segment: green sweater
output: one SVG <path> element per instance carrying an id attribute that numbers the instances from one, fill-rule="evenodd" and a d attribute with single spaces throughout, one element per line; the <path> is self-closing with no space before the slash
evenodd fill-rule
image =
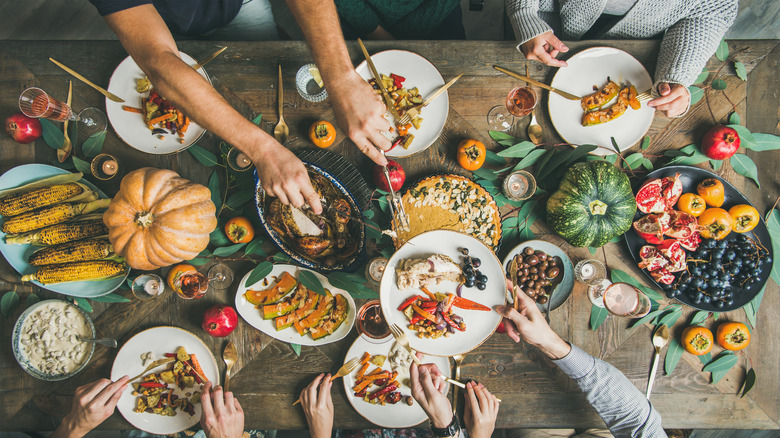
<path id="1" fill-rule="evenodd" d="M 339 15 L 361 35 L 369 34 L 380 25 L 386 30 L 397 37 L 408 38 L 422 38 L 435 29 L 459 4 L 460 0 L 335 0 Z"/>

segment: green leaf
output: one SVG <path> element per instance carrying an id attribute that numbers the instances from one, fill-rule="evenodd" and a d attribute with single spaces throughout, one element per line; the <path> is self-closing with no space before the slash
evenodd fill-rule
<path id="1" fill-rule="evenodd" d="M 187 262 L 195 266 L 200 266 L 204 265 L 209 262 L 210 259 L 206 258 L 201 258 L 197 257 L 195 258 L 190 260 Z"/>
<path id="2" fill-rule="evenodd" d="M 700 101 L 704 94 L 704 90 L 701 88 L 692 85 L 688 87 L 689 92 L 690 92 L 691 97 L 690 95 L 691 102 L 690 104 L 691 106 Z"/>
<path id="3" fill-rule="evenodd" d="M 480 178 L 490 181 L 497 181 L 499 178 L 497 171 L 483 167 L 473 172 L 473 175 Z"/>
<path id="4" fill-rule="evenodd" d="M 267 276 L 271 272 L 273 268 L 273 264 L 268 261 L 264 261 L 257 265 L 251 272 L 246 281 L 244 285 L 247 288 L 258 282 Z"/>
<path id="5" fill-rule="evenodd" d="M 522 169 L 524 169 L 536 163 L 546 151 L 542 149 L 536 149 L 532 151 L 525 157 L 513 168 L 512 172 Z"/>
<path id="6" fill-rule="evenodd" d="M 694 84 L 696 84 L 703 83 L 708 77 L 710 72 L 705 67 L 699 75 L 694 82 Z"/>
<path id="7" fill-rule="evenodd" d="M 40 299 L 35 293 L 31 293 L 31 294 L 27 296 L 26 301 L 25 303 L 27 307 L 29 307 L 35 304 L 40 301 Z"/>
<path id="8" fill-rule="evenodd" d="M 85 157 L 93 157 L 101 153 L 106 136 L 107 131 L 103 131 L 92 135 L 84 141 L 81 147 L 82 152 Z"/>
<path id="9" fill-rule="evenodd" d="M 610 137 L 610 138 L 612 145 L 614 148 L 618 153 L 622 153 L 622 152 L 617 143 L 614 137 Z"/>
<path id="10" fill-rule="evenodd" d="M 209 177 L 207 188 L 208 187 L 211 193 L 211 199 L 218 211 L 219 211 L 222 201 L 221 202 L 220 183 L 218 174 L 215 169 Z"/>
<path id="11" fill-rule="evenodd" d="M 760 184 L 758 178 L 757 168 L 755 164 L 747 155 L 741 154 L 736 154 L 731 157 L 731 165 L 735 172 L 739 174 L 749 178 L 753 180 L 757 185 L 760 189 Z"/>
<path id="12" fill-rule="evenodd" d="M 743 384 L 741 388 L 742 393 L 740 398 L 744 397 L 753 387 L 756 381 L 756 374 L 753 368 L 750 368 L 747 372 Z"/>
<path id="13" fill-rule="evenodd" d="M 226 202 L 226 206 L 232 210 L 237 210 L 255 197 L 255 193 L 254 188 L 250 190 L 245 190 L 239 191 L 233 194 L 229 197 Z"/>
<path id="14" fill-rule="evenodd" d="M 505 160 L 495 152 L 491 150 L 486 150 L 486 163 L 490 164 L 499 165 L 503 165 L 505 162 Z"/>
<path id="15" fill-rule="evenodd" d="M 222 247 L 233 243 L 229 240 L 224 232 L 223 227 L 219 226 L 213 230 L 210 234 L 210 243 L 217 247 Z"/>
<path id="16" fill-rule="evenodd" d="M 225 257 L 229 256 L 246 246 L 246 243 L 240 243 L 234 244 L 229 246 L 216 248 L 213 252 L 213 256 Z"/>
<path id="17" fill-rule="evenodd" d="M 669 150 L 664 151 L 663 155 L 669 157 L 688 157 L 692 156 L 694 152 L 685 152 L 681 150 L 671 149 Z"/>
<path id="18" fill-rule="evenodd" d="M 712 382 L 710 383 L 714 384 L 718 383 L 728 372 L 728 370 L 724 370 L 726 371 L 716 371 L 711 373 Z"/>
<path id="19" fill-rule="evenodd" d="M 637 152 L 630 155 L 625 158 L 625 162 L 629 169 L 634 170 L 638 168 L 642 165 L 644 158 L 643 154 L 641 152 Z"/>
<path id="20" fill-rule="evenodd" d="M 86 175 L 90 174 L 91 170 L 90 164 L 87 162 L 74 156 L 72 156 L 72 160 L 74 165 L 78 171 Z"/>
<path id="21" fill-rule="evenodd" d="M 646 294 L 652 301 L 658 302 L 663 300 L 663 297 L 659 293 L 654 290 L 647 287 L 638 282 L 636 279 L 625 272 L 618 269 L 611 269 L 611 282 L 621 282 L 628 283 L 636 287 Z"/>
<path id="22" fill-rule="evenodd" d="M 253 123 L 259 127 L 262 120 L 262 114 L 258 114 L 255 118 L 252 119 L 252 123 Z"/>
<path id="23" fill-rule="evenodd" d="M 85 311 L 89 313 L 93 313 L 93 309 L 91 305 L 87 299 L 82 297 L 74 297 L 74 303 L 79 307 Z"/>
<path id="24" fill-rule="evenodd" d="M 704 372 L 711 372 L 728 370 L 732 368 L 738 361 L 738 357 L 732 353 L 724 351 L 716 358 L 707 364 L 703 369 Z"/>
<path id="25" fill-rule="evenodd" d="M 715 54 L 717 58 L 721 61 L 726 61 L 726 58 L 727 60 L 729 53 L 729 49 L 725 39 L 720 42 Z"/>
<path id="26" fill-rule="evenodd" d="M 741 124 L 741 120 L 740 117 L 737 112 L 732 112 L 729 117 L 729 123 L 735 125 L 739 125 Z"/>
<path id="27" fill-rule="evenodd" d="M 711 360 L 711 353 L 705 353 L 707 354 L 697 356 L 701 363 L 705 365 L 707 365 Z"/>
<path id="28" fill-rule="evenodd" d="M 644 158 L 642 162 L 642 166 L 651 171 L 654 170 L 654 166 L 653 164 L 648 158 Z"/>
<path id="29" fill-rule="evenodd" d="M 711 84 L 711 87 L 716 90 L 724 90 L 727 88 L 727 84 L 725 80 L 718 78 L 714 80 L 713 80 Z"/>
<path id="30" fill-rule="evenodd" d="M 279 252 L 272 255 L 271 257 L 273 257 L 274 261 L 279 262 L 290 263 L 292 262 L 292 258 L 288 255 L 284 253 Z"/>
<path id="31" fill-rule="evenodd" d="M 258 237 L 257 237 L 248 243 L 245 249 L 245 254 L 249 255 L 253 255 L 266 256 L 267 252 L 262 248 L 263 246 L 264 240 Z"/>
<path id="32" fill-rule="evenodd" d="M 754 141 L 750 146 L 746 145 L 741 141 L 741 145 L 755 151 L 763 151 L 776 150 L 780 149 L 780 136 L 762 133 L 753 133 Z"/>
<path id="33" fill-rule="evenodd" d="M 734 65 L 735 71 L 737 76 L 744 81 L 747 81 L 747 74 L 745 65 L 741 62 L 735 60 Z"/>
<path id="34" fill-rule="evenodd" d="M 641 146 L 641 150 L 643 150 L 643 151 L 648 149 L 650 145 L 650 139 L 649 137 L 645 137 L 642 139 Z"/>
<path id="35" fill-rule="evenodd" d="M 529 141 L 523 141 L 497 153 L 498 157 L 511 158 L 519 158 L 527 156 L 530 152 L 537 148 L 536 144 Z"/>
<path id="36" fill-rule="evenodd" d="M 666 375 L 671 375 L 678 363 L 681 357 L 684 350 L 682 346 L 679 342 L 677 338 L 672 338 L 668 346 L 667 351 L 665 356 L 664 367 L 664 371 Z"/>
<path id="37" fill-rule="evenodd" d="M 291 343 L 290 346 L 297 356 L 300 356 L 301 350 L 301 345 Z"/>
<path id="38" fill-rule="evenodd" d="M 780 210 L 776 209 L 773 209 L 767 213 L 765 220 L 770 236 L 774 254 L 780 254 Z M 780 263 L 773 261 L 771 276 L 775 283 L 780 285 Z"/>
<path id="39" fill-rule="evenodd" d="M 669 161 L 669 165 L 691 165 L 700 164 L 709 160 L 709 158 L 697 149 L 689 156 L 682 156 L 676 157 Z"/>
<path id="40" fill-rule="evenodd" d="M 765 292 L 766 286 L 765 284 L 757 295 L 746 305 L 743 308 L 751 327 L 756 327 L 757 313 Z"/>
<path id="41" fill-rule="evenodd" d="M 706 311 L 697 311 L 691 320 L 690 325 L 695 325 L 703 323 L 709 316 L 710 312 Z"/>
<path id="42" fill-rule="evenodd" d="M 576 149 L 570 149 L 558 150 L 552 149 L 551 155 L 544 162 L 540 162 L 536 170 L 536 179 L 540 181 L 545 179 L 549 175 L 553 173 L 559 166 L 567 162 Z"/>
<path id="43" fill-rule="evenodd" d="M 121 303 L 130 302 L 131 300 L 123 296 L 116 293 L 112 293 L 97 297 L 91 297 L 90 299 L 95 302 L 112 303 Z"/>
<path id="44" fill-rule="evenodd" d="M 0 300 L 0 313 L 4 318 L 8 318 L 12 315 L 19 305 L 20 301 L 19 295 L 14 291 L 9 291 L 4 294 Z"/>
<path id="45" fill-rule="evenodd" d="M 203 165 L 207 167 L 213 167 L 219 163 L 216 156 L 211 152 L 196 144 L 192 144 L 187 150 Z"/>
<path id="46" fill-rule="evenodd" d="M 317 277 L 313 272 L 304 270 L 299 270 L 298 275 L 298 279 L 300 283 L 308 289 L 320 295 L 325 295 L 325 291 L 324 288 Z"/>
<path id="47" fill-rule="evenodd" d="M 755 144 L 755 138 L 752 132 L 744 126 L 737 124 L 730 124 L 726 126 L 736 130 L 740 138 L 740 145 L 747 148 L 752 149 Z"/>
<path id="48" fill-rule="evenodd" d="M 714 170 L 719 170 L 723 163 L 723 160 L 715 160 L 711 159 L 709 160 L 711 165 Z"/>
<path id="49" fill-rule="evenodd" d="M 78 124 L 76 123 L 70 123 L 68 129 L 69 130 L 68 135 L 72 145 L 73 149 L 73 150 L 77 150 L 77 147 L 79 147 L 79 143 Z"/>
<path id="50" fill-rule="evenodd" d="M 658 325 L 659 324 L 665 325 L 669 327 L 673 326 L 682 314 L 682 307 L 676 307 L 668 313 L 659 319 Z M 664 309 L 667 310 L 673 306 L 669 306 Z"/>
<path id="51" fill-rule="evenodd" d="M 588 249 L 591 255 L 595 255 L 598 249 L 599 248 L 592 247 L 588 247 Z"/>
<path id="52" fill-rule="evenodd" d="M 646 315 L 642 317 L 631 322 L 630 329 L 632 329 L 636 327 L 641 326 L 667 310 L 664 308 L 660 308 L 650 312 Z"/>
<path id="53" fill-rule="evenodd" d="M 586 145 L 581 145 L 577 147 L 571 153 L 567 159 L 565 165 L 567 166 L 579 160 L 583 157 L 587 156 L 588 158 L 590 157 L 589 153 L 597 149 L 598 147 L 597 145 L 593 145 L 585 144 Z"/>
<path id="54" fill-rule="evenodd" d="M 590 322 L 590 329 L 595 331 L 605 320 L 609 312 L 604 308 L 593 305 L 591 309 Z"/>
<path id="55" fill-rule="evenodd" d="M 504 132 L 496 131 L 489 131 L 489 135 L 492 139 L 496 141 L 509 140 L 515 140 L 515 138 L 508 134 Z"/>
<path id="56" fill-rule="evenodd" d="M 37 120 L 39 120 L 42 126 L 42 134 L 43 138 L 47 145 L 53 149 L 58 149 L 62 148 L 64 141 L 64 134 L 60 128 L 49 120 L 42 118 Z"/>

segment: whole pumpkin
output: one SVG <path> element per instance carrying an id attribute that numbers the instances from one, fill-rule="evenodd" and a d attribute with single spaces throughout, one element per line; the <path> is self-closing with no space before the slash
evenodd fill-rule
<path id="1" fill-rule="evenodd" d="M 558 190 L 547 200 L 547 221 L 551 228 L 575 247 L 601 247 L 612 239 L 624 233 L 630 229 L 637 208 L 628 177 L 613 165 L 605 161 L 591 161 L 575 164 L 566 171 Z"/>
<path id="2" fill-rule="evenodd" d="M 151 270 L 192 259 L 209 245 L 209 235 L 217 226 L 216 211 L 209 189 L 202 185 L 193 183 L 181 177 L 174 171 L 154 168 L 142 168 L 129 173 L 122 179 L 119 192 L 112 200 L 102 219 L 109 230 L 109 238 L 117 254 L 125 257 L 128 264 L 134 269 Z"/>

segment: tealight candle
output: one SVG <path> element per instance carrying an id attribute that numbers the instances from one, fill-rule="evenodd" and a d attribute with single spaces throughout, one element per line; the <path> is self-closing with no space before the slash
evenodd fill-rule
<path id="1" fill-rule="evenodd" d="M 102 163 L 102 170 L 105 175 L 110 175 L 108 176 L 114 175 L 117 173 L 118 167 L 117 162 L 114 160 L 109 159 Z"/>
<path id="2" fill-rule="evenodd" d="M 388 261 L 388 259 L 382 257 L 378 257 L 371 260 L 367 266 L 366 271 L 366 278 L 370 281 L 376 284 L 380 282 Z"/>
<path id="3" fill-rule="evenodd" d="M 516 201 L 528 199 L 532 196 L 536 189 L 536 182 L 533 176 L 526 171 L 522 170 L 511 173 L 504 181 L 503 188 L 504 195 L 511 200 Z"/>
<path id="4" fill-rule="evenodd" d="M 248 167 L 253 164 L 247 155 L 243 153 L 239 153 L 236 157 L 236 163 L 238 167 L 243 169 L 244 168 Z"/>

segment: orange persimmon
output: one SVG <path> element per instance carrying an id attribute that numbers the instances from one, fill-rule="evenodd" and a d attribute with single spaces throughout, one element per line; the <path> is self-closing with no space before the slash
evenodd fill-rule
<path id="1" fill-rule="evenodd" d="M 707 208 L 697 219 L 700 234 L 702 238 L 720 240 L 726 237 L 731 231 L 733 227 L 733 219 L 726 210 L 719 208 Z"/>
<path id="2" fill-rule="evenodd" d="M 714 342 L 712 332 L 708 329 L 701 326 L 694 325 L 688 327 L 683 330 L 682 335 L 681 342 L 685 350 L 694 355 L 704 355 L 711 351 Z"/>
<path id="3" fill-rule="evenodd" d="M 692 193 L 684 193 L 679 199 L 677 205 L 678 209 L 683 212 L 687 213 L 695 217 L 699 216 L 705 211 L 706 207 L 706 203 L 704 199 L 700 196 L 696 194 Z"/>
<path id="4" fill-rule="evenodd" d="M 474 139 L 467 139 L 460 142 L 457 151 L 457 161 L 460 166 L 469 171 L 475 171 L 483 166 L 486 156 L 486 149 L 484 144 Z"/>
<path id="5" fill-rule="evenodd" d="M 231 219 L 225 224 L 224 231 L 229 240 L 234 243 L 248 243 L 254 238 L 254 229 L 248 218 L 240 216 Z"/>
<path id="6" fill-rule="evenodd" d="M 760 220 L 760 216 L 757 210 L 753 206 L 746 204 L 740 204 L 734 206 L 729 209 L 728 213 L 732 217 L 733 223 L 732 230 L 738 233 L 742 233 L 749 232 L 757 226 Z"/>
<path id="7" fill-rule="evenodd" d="M 309 137 L 313 144 L 321 148 L 326 148 L 330 146 L 334 143 L 336 136 L 335 128 L 331 123 L 323 120 L 319 120 L 312 124 L 309 131 Z"/>
<path id="8" fill-rule="evenodd" d="M 713 207 L 720 207 L 723 205 L 725 198 L 725 189 L 723 183 L 719 180 L 715 178 L 707 178 L 699 183 L 697 186 L 697 192 L 705 201 L 708 206 Z"/>
<path id="9" fill-rule="evenodd" d="M 175 285 L 179 277 L 184 274 L 188 273 L 197 272 L 196 268 L 192 265 L 186 263 L 183 263 L 172 266 L 168 272 L 166 278 L 166 282 L 169 287 L 175 291 L 177 288 Z"/>
<path id="10" fill-rule="evenodd" d="M 717 335 L 717 342 L 723 349 L 734 351 L 743 349 L 749 345 L 750 341 L 750 332 L 748 328 L 744 323 L 738 322 L 724 322 L 718 326 L 716 333 Z"/>

